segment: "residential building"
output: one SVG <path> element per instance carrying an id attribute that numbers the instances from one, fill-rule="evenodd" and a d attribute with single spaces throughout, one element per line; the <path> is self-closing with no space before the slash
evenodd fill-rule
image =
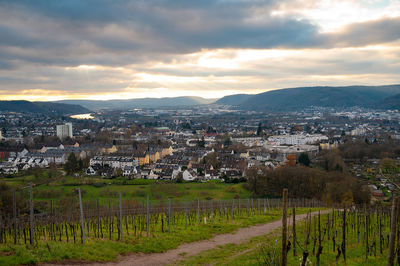
<path id="1" fill-rule="evenodd" d="M 56 130 L 57 134 L 57 138 L 58 137 L 62 140 L 68 137 L 73 138 L 72 123 L 66 123 L 63 125 L 57 125 Z"/>

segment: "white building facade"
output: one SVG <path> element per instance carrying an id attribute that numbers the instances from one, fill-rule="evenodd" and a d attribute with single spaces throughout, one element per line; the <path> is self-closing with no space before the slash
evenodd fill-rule
<path id="1" fill-rule="evenodd" d="M 56 129 L 57 135 L 61 140 L 66 138 L 68 137 L 73 138 L 73 136 L 72 123 L 67 123 L 63 125 L 57 125 Z"/>

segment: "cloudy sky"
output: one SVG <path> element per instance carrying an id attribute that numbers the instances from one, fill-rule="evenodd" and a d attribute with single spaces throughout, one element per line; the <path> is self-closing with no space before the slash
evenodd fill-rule
<path id="1" fill-rule="evenodd" d="M 139 0 L 133 1 L 113 0 L 34 0 L 6 1 L 0 0 L 0 99 L 52 100 L 81 98 L 98 99 L 154 97 L 170 97 L 186 95 L 213 98 L 240 93 L 255 93 L 278 88 L 323 85 L 349 85 L 360 84 L 371 85 L 400 83 L 400 0 L 185 0 Z"/>

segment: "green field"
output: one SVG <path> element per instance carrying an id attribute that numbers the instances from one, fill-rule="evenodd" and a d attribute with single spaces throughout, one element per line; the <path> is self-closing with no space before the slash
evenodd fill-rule
<path id="1" fill-rule="evenodd" d="M 151 201 L 158 201 L 170 199 L 184 201 L 190 201 L 198 199 L 203 200 L 226 200 L 236 198 L 249 198 L 252 194 L 243 187 L 243 183 L 239 184 L 226 184 L 219 181 L 211 181 L 204 183 L 197 183 L 193 182 L 183 183 L 178 183 L 159 180 L 147 180 L 143 179 L 127 180 L 125 178 L 111 179 L 104 179 L 96 177 L 83 177 L 61 176 L 50 178 L 47 177 L 47 172 L 43 172 L 38 178 L 32 175 L 19 176 L 12 178 L 1 178 L 0 180 L 15 188 L 23 187 L 30 182 L 34 184 L 40 184 L 35 187 L 33 192 L 35 201 L 42 201 L 55 200 L 77 196 L 76 188 L 81 187 L 83 200 L 94 200 L 98 198 L 119 198 L 119 193 L 121 193 L 123 199 L 127 199 L 140 201 L 145 199 L 148 195 Z"/>

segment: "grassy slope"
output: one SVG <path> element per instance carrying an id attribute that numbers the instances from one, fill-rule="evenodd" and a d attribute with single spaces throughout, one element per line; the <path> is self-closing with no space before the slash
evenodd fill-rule
<path id="1" fill-rule="evenodd" d="M 276 258 L 280 252 L 281 243 L 280 239 L 281 235 L 281 230 L 277 230 L 267 235 L 253 238 L 249 241 L 238 245 L 232 244 L 225 245 L 212 250 L 206 251 L 199 254 L 182 260 L 176 263 L 178 265 L 204 265 L 208 264 L 219 265 L 263 265 L 262 261 L 267 253 L 274 254 Z M 347 261 L 346 265 L 386 265 L 387 261 L 387 245 L 384 246 L 383 254 L 379 254 L 379 246 L 377 245 L 376 257 L 373 252 L 366 260 L 365 246 L 363 240 L 363 231 L 361 231 L 360 237 L 360 241 L 357 240 L 357 236 L 354 232 L 350 232 L 346 246 L 347 251 L 346 253 Z M 322 241 L 323 251 L 320 258 L 321 265 L 335 265 L 335 260 L 337 252 L 333 252 L 333 244 L 331 240 L 327 240 L 326 234 Z M 288 265 L 300 265 L 301 261 L 302 248 L 297 247 L 297 256 L 293 257 L 293 250 L 291 249 L 288 256 Z M 297 228 L 297 238 L 304 248 L 303 244 L 305 239 L 304 228 L 304 222 L 301 222 Z M 312 254 L 313 244 L 313 234 L 310 237 L 310 244 L 308 248 L 310 255 L 308 257 L 311 263 L 306 265 L 316 265 L 316 257 Z M 336 227 L 338 231 L 337 243 L 341 245 L 340 227 Z M 321 219 L 321 224 L 326 223 L 326 214 Z M 341 255 L 338 265 L 345 265 Z M 386 228 L 386 233 L 388 233 L 388 228 Z"/>
<path id="2" fill-rule="evenodd" d="M 172 183 L 158 182 L 151 180 L 146 180 L 140 179 L 136 180 L 116 179 L 104 179 L 92 177 L 58 177 L 52 182 L 35 187 L 34 192 L 34 197 L 36 201 L 47 201 L 51 199 L 56 200 L 70 197 L 76 195 L 75 188 L 80 187 L 83 193 L 83 200 L 94 200 L 97 198 L 119 198 L 119 191 L 124 199 L 139 200 L 144 200 L 148 194 L 151 201 L 165 200 L 169 198 L 185 201 L 200 199 L 200 200 L 213 199 L 232 199 L 235 197 L 246 198 L 250 198 L 250 192 L 243 187 L 243 184 L 227 184 L 215 181 L 204 183 Z M 14 178 L 8 178 L 2 179 L 8 184 L 15 187 L 22 186 L 32 181 L 34 184 L 41 183 L 48 178 L 44 172 L 43 176 L 36 179 L 31 175 Z"/>

